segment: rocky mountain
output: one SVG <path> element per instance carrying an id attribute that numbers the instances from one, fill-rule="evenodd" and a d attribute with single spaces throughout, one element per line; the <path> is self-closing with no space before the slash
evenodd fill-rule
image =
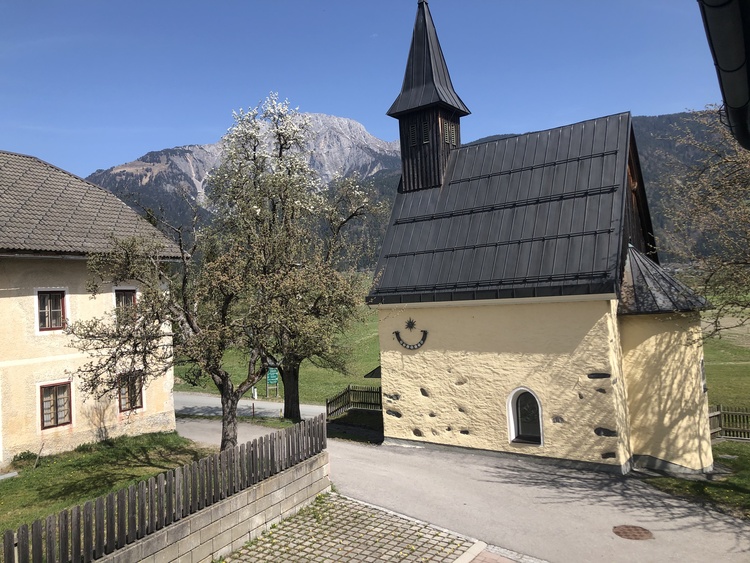
<path id="1" fill-rule="evenodd" d="M 86 179 L 108 189 L 136 208 L 154 210 L 176 208 L 185 212 L 184 206 L 175 200 L 184 194 L 194 201 L 203 201 L 208 173 L 219 163 L 222 151 L 221 141 L 210 145 L 190 145 L 150 152 L 135 161 L 94 172 Z M 397 142 L 385 142 L 369 134 L 362 124 L 350 119 L 320 114 L 308 114 L 311 122 L 311 134 L 306 150 L 310 155 L 310 164 L 320 175 L 324 182 L 328 182 L 337 175 L 347 176 L 356 173 L 363 178 L 390 178 L 390 184 L 398 181 L 392 177 L 400 170 L 399 146 Z"/>

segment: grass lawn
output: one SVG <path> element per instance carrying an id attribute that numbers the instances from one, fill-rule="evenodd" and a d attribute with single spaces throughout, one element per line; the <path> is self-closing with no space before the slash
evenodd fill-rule
<path id="1" fill-rule="evenodd" d="M 648 478 L 647 482 L 659 489 L 674 495 L 713 505 L 726 512 L 744 519 L 750 519 L 750 443 L 728 441 L 713 445 L 713 453 L 715 462 L 730 467 L 734 473 L 725 477 L 718 477 L 712 480 L 694 480 L 665 477 Z"/>
<path id="2" fill-rule="evenodd" d="M 319 368 L 307 360 L 302 364 L 300 374 L 300 403 L 305 404 L 325 404 L 325 400 L 335 395 L 351 384 L 374 386 L 380 386 L 380 379 L 365 379 L 363 376 L 379 365 L 379 347 L 377 323 L 377 312 L 368 310 L 365 322 L 355 324 L 341 338 L 342 343 L 351 349 L 352 353 L 347 366 L 349 374 L 341 374 L 332 370 Z M 234 381 L 239 382 L 245 378 L 247 368 L 242 354 L 236 351 L 230 351 L 226 357 L 226 367 L 231 374 Z M 195 387 L 186 383 L 175 383 L 174 391 L 198 391 L 219 394 L 212 382 L 205 382 L 202 386 Z M 275 398 L 275 391 L 271 388 L 269 400 L 283 401 L 283 384 L 279 378 L 279 398 Z M 266 399 L 265 377 L 257 385 L 259 399 Z M 178 379 L 185 373 L 186 368 L 175 368 L 175 375 Z"/>
<path id="3" fill-rule="evenodd" d="M 750 348 L 738 345 L 725 339 L 709 339 L 704 344 L 704 352 L 709 404 L 714 405 L 718 404 L 741 407 L 750 407 Z"/>
<path id="4" fill-rule="evenodd" d="M 198 447 L 189 440 L 180 437 L 175 433 L 157 433 L 133 437 L 121 437 L 108 442 L 84 445 L 71 452 L 40 458 L 38 466 L 34 468 L 36 456 L 32 454 L 25 455 L 23 460 L 13 462 L 12 469 L 18 471 L 18 476 L 0 481 L 0 533 L 9 529 L 16 530 L 21 524 L 30 524 L 34 521 L 125 487 L 169 469 L 206 457 L 214 451 Z"/>

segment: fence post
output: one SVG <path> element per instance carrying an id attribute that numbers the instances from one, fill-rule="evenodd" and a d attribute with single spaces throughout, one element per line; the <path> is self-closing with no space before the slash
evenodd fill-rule
<path id="1" fill-rule="evenodd" d="M 105 553 L 112 553 L 116 548 L 115 525 L 116 512 L 115 505 L 115 497 L 114 493 L 109 493 L 106 497 L 106 505 L 105 509 L 106 513 L 106 542 Z"/>
<path id="2" fill-rule="evenodd" d="M 172 523 L 174 515 L 174 472 L 170 470 L 166 472 L 165 501 L 165 527 Z"/>
<path id="3" fill-rule="evenodd" d="M 80 506 L 74 506 L 71 510 L 71 558 L 74 563 L 79 563 L 81 559 L 82 546 L 81 541 L 81 511 Z"/>
<path id="4" fill-rule="evenodd" d="M 125 490 L 122 489 L 116 492 L 117 516 L 117 548 L 125 547 L 127 538 L 126 533 L 126 499 Z"/>
<path id="5" fill-rule="evenodd" d="M 104 534 L 105 530 L 104 513 L 104 497 L 98 497 L 95 501 L 95 545 L 94 558 L 97 559 L 101 557 L 104 553 Z"/>
<path id="6" fill-rule="evenodd" d="M 67 508 L 59 513 L 58 517 L 59 521 L 58 527 L 59 531 L 59 558 L 61 563 L 69 563 L 70 559 L 69 554 L 69 513 Z"/>
<path id="7" fill-rule="evenodd" d="M 93 520 L 93 507 L 91 501 L 87 501 L 84 505 L 83 510 L 83 559 L 84 563 L 88 563 L 92 560 L 93 550 L 93 532 L 92 528 Z"/>
<path id="8" fill-rule="evenodd" d="M 15 539 L 13 531 L 9 530 L 5 530 L 3 537 L 3 561 L 6 563 L 15 563 Z"/>

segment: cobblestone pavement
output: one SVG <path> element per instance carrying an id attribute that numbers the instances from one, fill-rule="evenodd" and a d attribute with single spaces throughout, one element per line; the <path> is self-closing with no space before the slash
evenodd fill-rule
<path id="1" fill-rule="evenodd" d="M 282 522 L 224 560 L 228 563 L 256 563 L 411 562 L 454 563 L 465 554 L 461 561 L 471 561 L 473 552 L 479 553 L 474 540 L 336 494 L 319 496 L 312 505 L 293 517 Z M 509 561 L 504 558 L 484 560 L 485 561 Z"/>

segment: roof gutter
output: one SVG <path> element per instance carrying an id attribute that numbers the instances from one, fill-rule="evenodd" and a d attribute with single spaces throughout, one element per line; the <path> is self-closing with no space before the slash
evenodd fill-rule
<path id="1" fill-rule="evenodd" d="M 698 0 L 709 46 L 714 60 L 728 122 L 732 134 L 743 148 L 750 150 L 750 70 L 748 66 L 748 54 L 750 50 L 750 0 Z"/>

